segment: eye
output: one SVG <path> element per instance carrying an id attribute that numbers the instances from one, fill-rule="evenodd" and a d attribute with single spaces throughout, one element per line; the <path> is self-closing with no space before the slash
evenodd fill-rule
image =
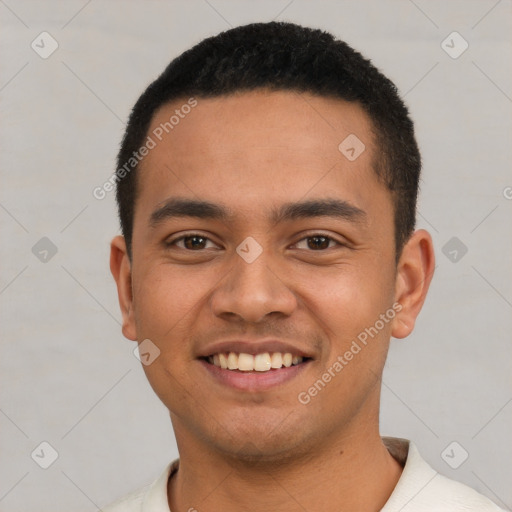
<path id="1" fill-rule="evenodd" d="M 300 249 L 310 249 L 316 251 L 328 249 L 341 244 L 332 238 L 328 236 L 320 234 L 315 234 L 304 238 L 299 241 L 295 246 Z M 299 246 L 302 244 L 302 247 Z"/>
<path id="2" fill-rule="evenodd" d="M 192 233 L 166 242 L 167 247 L 176 246 L 186 250 L 197 251 L 213 247 L 217 247 L 210 239 L 200 234 Z M 209 242 L 212 246 L 207 246 Z"/>

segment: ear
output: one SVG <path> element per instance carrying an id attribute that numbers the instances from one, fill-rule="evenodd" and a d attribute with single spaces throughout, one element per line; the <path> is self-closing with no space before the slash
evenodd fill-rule
<path id="1" fill-rule="evenodd" d="M 414 232 L 404 247 L 398 263 L 395 287 L 395 301 L 400 303 L 402 307 L 393 320 L 391 335 L 396 338 L 404 338 L 412 332 L 417 317 L 424 303 L 435 268 L 435 259 L 432 238 L 428 232 L 422 229 Z"/>
<path id="2" fill-rule="evenodd" d="M 118 294 L 118 298 L 123 318 L 122 332 L 125 337 L 133 341 L 137 340 L 134 316 L 132 288 L 131 269 L 131 263 L 127 252 L 125 240 L 123 236 L 117 236 L 111 241 L 110 264 L 111 272 L 116 282 Z"/>

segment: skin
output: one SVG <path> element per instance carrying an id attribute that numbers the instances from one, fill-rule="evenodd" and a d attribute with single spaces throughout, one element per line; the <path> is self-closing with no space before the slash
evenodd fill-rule
<path id="1" fill-rule="evenodd" d="M 305 94 L 261 90 L 212 99 L 198 98 L 198 105 L 145 157 L 140 167 L 134 224 L 132 261 L 127 255 L 124 238 L 118 235 L 111 243 L 111 270 L 116 281 L 123 318 L 123 334 L 131 340 L 149 339 L 162 351 L 152 364 L 143 367 L 152 387 L 169 410 L 180 454 L 180 469 L 168 484 L 170 510 L 178 512 L 195 508 L 201 512 L 228 511 L 376 511 L 382 508 L 393 490 L 403 469 L 382 444 L 378 426 L 381 378 L 391 336 L 402 339 L 410 334 L 426 296 L 435 265 L 431 236 L 423 229 L 414 232 L 395 263 L 392 195 L 371 168 L 377 154 L 370 119 L 357 104 Z M 272 338 L 285 341 L 310 353 L 313 358 L 296 377 L 267 391 L 240 391 L 216 381 L 196 358 L 209 343 L 238 338 L 255 340 Z M 327 198 L 341 199 L 364 211 L 363 220 L 319 216 L 272 223 L 269 211 L 285 203 Z M 372 325 L 397 302 L 402 309 L 306 406 L 297 400 L 346 351 L 361 332 Z M 151 213 L 171 197 L 210 201 L 228 207 L 234 216 L 228 220 L 183 217 L 164 220 L 150 227 Z M 353 132 L 367 148 L 353 163 L 340 152 L 337 145 Z M 249 235 L 259 243 L 264 252 L 250 265 L 236 253 L 237 246 Z M 156 113 L 148 133 L 171 116 L 187 99 L 164 106 Z M 191 231 L 209 239 L 199 247 L 171 242 Z M 319 250 L 310 237 L 316 233 L 333 239 Z"/>

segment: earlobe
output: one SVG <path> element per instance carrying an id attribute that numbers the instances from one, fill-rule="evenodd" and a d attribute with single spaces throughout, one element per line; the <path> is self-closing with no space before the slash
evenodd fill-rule
<path id="1" fill-rule="evenodd" d="M 117 236 L 111 241 L 110 264 L 110 270 L 116 282 L 119 302 L 123 319 L 122 328 L 123 335 L 127 338 L 133 341 L 137 339 L 134 317 L 132 287 L 131 264 L 127 251 L 125 240 L 123 236 Z"/>
<path id="2" fill-rule="evenodd" d="M 435 259 L 432 240 L 430 234 L 422 229 L 414 232 L 404 247 L 398 264 L 395 288 L 395 300 L 400 303 L 402 307 L 399 313 L 394 317 L 391 335 L 396 338 L 404 338 L 412 332 L 417 317 L 424 303 L 435 268 Z"/>

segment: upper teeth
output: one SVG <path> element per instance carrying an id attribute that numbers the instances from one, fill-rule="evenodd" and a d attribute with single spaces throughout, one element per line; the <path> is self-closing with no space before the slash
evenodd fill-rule
<path id="1" fill-rule="evenodd" d="M 210 363 L 223 369 L 247 371 L 258 371 L 262 372 L 280 368 L 283 366 L 288 367 L 299 364 L 303 361 L 303 357 L 298 356 L 294 356 L 290 353 L 282 353 L 276 352 L 271 354 L 267 352 L 254 355 L 246 353 L 240 353 L 230 352 L 228 353 L 220 353 L 212 355 L 207 359 Z"/>

